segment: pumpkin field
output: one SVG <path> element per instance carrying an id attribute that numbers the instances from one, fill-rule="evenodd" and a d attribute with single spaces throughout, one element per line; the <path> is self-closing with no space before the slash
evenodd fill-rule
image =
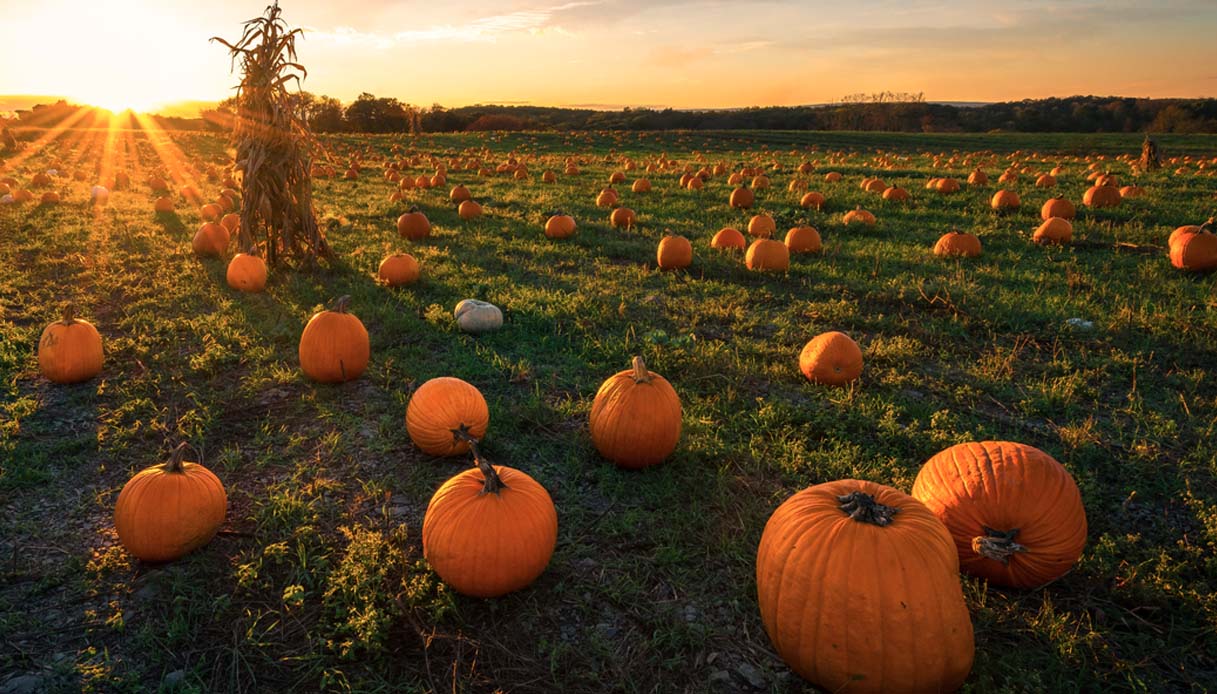
<path id="1" fill-rule="evenodd" d="M 1217 210 L 1217 136 L 1161 135 L 1162 169 L 1140 169 L 1142 135 L 918 135 L 778 131 L 324 136 L 311 174 L 317 225 L 334 258 L 318 265 L 234 263 L 241 180 L 225 135 L 146 130 L 49 132 L 0 166 L 0 333 L 0 691 L 759 692 L 763 691 L 1202 692 L 1217 687 L 1217 347 L 1216 241 L 1203 225 Z M 1027 518 L 1037 527 L 991 527 L 955 552 L 951 514 L 971 460 L 994 475 L 1016 466 L 1027 476 L 972 513 Z M 104 355 L 61 354 L 83 321 L 96 327 Z M 803 523 L 836 523 L 800 556 L 782 538 Z M 170 492 L 139 472 L 156 465 L 155 475 L 191 477 Z"/>

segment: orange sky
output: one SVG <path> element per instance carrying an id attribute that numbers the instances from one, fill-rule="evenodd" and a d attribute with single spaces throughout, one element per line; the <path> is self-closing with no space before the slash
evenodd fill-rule
<path id="1" fill-rule="evenodd" d="M 525 103 L 551 105 L 726 107 L 833 102 L 845 94 L 886 90 L 921 92 L 934 101 L 993 101 L 1085 94 L 1155 97 L 1217 96 L 1217 44 L 1210 35 L 1217 24 L 1217 0 L 1014 1 L 955 3 L 916 0 L 867 2 L 670 0 L 549 0 L 425 2 L 418 0 L 282 0 L 286 20 L 310 30 L 299 56 L 310 72 L 304 88 L 348 101 L 364 91 L 416 104 Z M 7 13 L 0 25 L 0 65 L 22 67 L 0 71 L 0 94 L 49 94 L 109 107 L 155 108 L 172 102 L 223 99 L 234 82 L 223 47 L 206 40 L 216 33 L 235 40 L 242 22 L 263 9 L 265 0 L 192 3 L 145 0 L 50 0 Z"/>

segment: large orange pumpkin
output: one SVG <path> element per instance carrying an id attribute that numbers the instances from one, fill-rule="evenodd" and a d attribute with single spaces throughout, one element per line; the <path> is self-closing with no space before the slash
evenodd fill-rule
<path id="1" fill-rule="evenodd" d="M 657 248 L 657 264 L 662 269 L 679 269 L 687 267 L 692 263 L 693 250 L 691 242 L 685 237 L 677 235 L 669 235 L 662 238 Z"/>
<path id="2" fill-rule="evenodd" d="M 755 198 L 754 192 L 746 187 L 741 186 L 734 189 L 729 197 L 729 204 L 732 208 L 743 209 L 748 209 L 753 205 Z"/>
<path id="3" fill-rule="evenodd" d="M 1068 220 L 1058 217 L 1051 217 L 1043 222 L 1034 232 L 1033 242 L 1043 244 L 1066 244 L 1070 242 L 1072 235 L 1072 225 Z"/>
<path id="4" fill-rule="evenodd" d="M 952 692 L 961 686 L 971 669 L 974 653 L 973 629 L 958 577 L 959 562 L 949 532 L 923 504 L 900 491 L 873 482 L 840 480 L 808 487 L 783 502 L 766 523 L 757 552 L 756 579 L 761 619 L 775 650 L 796 673 L 828 692 L 861 693 Z"/>
<path id="5" fill-rule="evenodd" d="M 268 273 L 265 261 L 257 255 L 238 253 L 230 261 L 226 271 L 226 281 L 229 286 L 240 291 L 248 293 L 255 293 L 263 291 L 267 285 Z"/>
<path id="6" fill-rule="evenodd" d="M 468 221 L 479 217 L 483 214 L 483 209 L 481 205 L 472 199 L 468 199 L 461 202 L 458 207 L 458 216 L 463 220 Z"/>
<path id="7" fill-rule="evenodd" d="M 64 311 L 62 320 L 51 323 L 42 332 L 37 351 L 39 368 L 42 375 L 53 382 L 62 384 L 77 383 L 91 379 L 100 373 L 104 360 L 102 338 L 94 325 L 87 321 L 75 318 L 74 309 L 70 306 Z"/>
<path id="8" fill-rule="evenodd" d="M 1118 207 L 1123 200 L 1118 188 L 1113 185 L 1097 185 L 1088 189 L 1083 196 L 1083 204 L 1089 207 L 1096 208 Z"/>
<path id="9" fill-rule="evenodd" d="M 785 243 L 771 239 L 758 238 L 748 248 L 745 255 L 745 264 L 748 269 L 760 271 L 766 270 L 785 271 L 789 269 L 789 256 L 790 250 Z"/>
<path id="10" fill-rule="evenodd" d="M 819 232 L 813 227 L 806 225 L 801 225 L 789 229 L 784 241 L 790 253 L 819 253 L 822 249 L 822 242 Z"/>
<path id="11" fill-rule="evenodd" d="M 397 228 L 400 236 L 408 239 L 414 241 L 420 240 L 429 236 L 431 232 L 431 225 L 426 216 L 415 208 L 414 208 L 401 215 L 397 221 Z"/>
<path id="12" fill-rule="evenodd" d="M 1217 235 L 1212 234 L 1205 224 L 1194 232 L 1181 234 L 1169 247 L 1169 254 L 1172 265 L 1176 268 L 1188 271 L 1202 272 L 1217 269 Z"/>
<path id="13" fill-rule="evenodd" d="M 843 223 L 847 226 L 854 224 L 874 225 L 876 221 L 874 214 L 858 206 L 853 210 L 846 212 L 843 216 Z"/>
<path id="14" fill-rule="evenodd" d="M 214 536 L 223 522 L 227 508 L 227 499 L 222 483 L 211 471 L 199 464 L 185 460 L 187 446 L 184 442 L 174 452 L 168 462 L 144 469 L 127 482 L 119 494 L 114 511 L 114 523 L 120 542 L 135 558 L 148 562 L 164 562 L 179 558 L 207 544 Z"/>
<path id="15" fill-rule="evenodd" d="M 800 370 L 811 382 L 837 386 L 852 382 L 861 375 L 863 364 L 863 357 L 860 347 L 852 338 L 838 331 L 833 331 L 818 335 L 808 342 L 801 351 L 799 359 Z"/>
<path id="16" fill-rule="evenodd" d="M 744 235 L 738 230 L 731 227 L 726 227 L 717 232 L 711 241 L 711 247 L 717 249 L 744 250 L 746 245 Z"/>
<path id="17" fill-rule="evenodd" d="M 213 222 L 204 223 L 192 239 L 192 249 L 197 255 L 218 257 L 223 255 L 227 250 L 230 240 L 229 232 L 220 224 Z"/>
<path id="18" fill-rule="evenodd" d="M 632 229 L 634 225 L 636 217 L 632 209 L 624 207 L 619 207 L 614 209 L 610 215 L 610 222 L 614 228 L 621 228 Z"/>
<path id="19" fill-rule="evenodd" d="M 1058 217 L 1067 220 L 1073 220 L 1076 215 L 1076 209 L 1073 203 L 1061 196 L 1057 196 L 1046 201 L 1041 209 L 1041 218 L 1046 221 L 1053 217 Z"/>
<path id="20" fill-rule="evenodd" d="M 822 208 L 826 200 L 824 195 L 815 191 L 810 191 L 805 193 L 800 200 L 800 206 L 806 208 L 814 208 L 818 210 Z"/>
<path id="21" fill-rule="evenodd" d="M 445 482 L 431 498 L 424 515 L 422 537 L 424 557 L 440 577 L 458 593 L 479 598 L 493 598 L 522 589 L 532 583 L 546 569 L 556 545 L 557 533 L 557 511 L 547 490 L 526 473 L 507 466 L 492 466 L 476 453 L 477 468 L 464 471 Z"/>
<path id="22" fill-rule="evenodd" d="M 301 335 L 298 352 L 302 370 L 312 380 L 322 383 L 340 383 L 358 378 L 366 368 L 370 357 L 370 339 L 365 327 L 357 317 L 347 312 L 350 300 L 346 295 L 336 301 L 333 310 L 323 310 L 312 316 Z"/>
<path id="23" fill-rule="evenodd" d="M 749 235 L 761 238 L 770 238 L 776 231 L 776 223 L 773 217 L 768 214 L 761 213 L 750 218 L 747 228 Z"/>
<path id="24" fill-rule="evenodd" d="M 1002 212 L 1015 210 L 1020 206 L 1021 202 L 1019 197 L 1015 191 L 1006 189 L 996 191 L 991 200 L 991 206 L 993 210 Z"/>
<path id="25" fill-rule="evenodd" d="M 420 265 L 412 255 L 404 253 L 395 253 L 384 257 L 378 267 L 378 277 L 389 286 L 402 286 L 412 284 L 417 281 L 420 275 Z"/>
<path id="26" fill-rule="evenodd" d="M 978 237 L 973 234 L 960 232 L 953 230 L 938 239 L 933 250 L 934 254 L 938 256 L 951 256 L 976 257 L 981 254 L 981 243 Z"/>
<path id="27" fill-rule="evenodd" d="M 590 430 L 593 443 L 601 455 L 621 467 L 635 469 L 658 464 L 670 455 L 679 441 L 682 423 L 682 410 L 678 395 L 666 379 L 648 370 L 642 358 L 635 356 L 632 368 L 619 372 L 603 382 L 594 399 L 590 416 Z"/>
<path id="28" fill-rule="evenodd" d="M 409 437 L 425 453 L 436 456 L 450 456 L 462 454 L 470 450 L 467 437 L 480 440 L 485 434 L 489 420 L 489 412 L 485 399 L 477 388 L 464 380 L 453 377 L 438 377 L 423 383 L 413 394 L 407 407 L 405 420 Z"/>
<path id="29" fill-rule="evenodd" d="M 574 234 L 576 227 L 576 222 L 570 215 L 559 213 L 549 217 L 544 227 L 544 233 L 548 238 L 557 239 L 561 239 L 568 238 Z"/>
<path id="30" fill-rule="evenodd" d="M 1078 487 L 1066 469 L 1046 452 L 1020 443 L 987 441 L 960 444 L 941 451 L 924 464 L 914 483 L 912 495 L 924 503 L 946 526 L 954 540 L 962 570 L 999 585 L 1023 588 L 1039 587 L 1062 576 L 1076 563 L 1086 542 L 1087 520 Z"/>

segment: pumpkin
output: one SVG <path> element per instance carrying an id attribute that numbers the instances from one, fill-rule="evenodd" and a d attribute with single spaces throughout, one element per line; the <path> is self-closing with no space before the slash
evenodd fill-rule
<path id="1" fill-rule="evenodd" d="M 217 222 L 222 215 L 222 209 L 218 204 L 212 203 L 200 207 L 200 215 L 203 220 L 207 222 Z"/>
<path id="2" fill-rule="evenodd" d="M 419 279 L 421 272 L 419 263 L 412 255 L 405 253 L 395 253 L 384 257 L 378 267 L 378 277 L 389 286 L 403 286 L 412 284 Z"/>
<path id="3" fill-rule="evenodd" d="M 576 227 L 576 221 L 570 216 L 562 213 L 558 213 L 549 217 L 546 222 L 544 232 L 547 237 L 553 239 L 561 239 L 568 238 L 574 234 Z"/>
<path id="4" fill-rule="evenodd" d="M 1120 188 L 1119 191 L 1122 198 L 1129 199 L 1141 197 L 1145 194 L 1145 190 L 1143 187 L 1135 185 L 1128 185 Z"/>
<path id="5" fill-rule="evenodd" d="M 214 256 L 218 257 L 224 254 L 227 250 L 230 240 L 229 232 L 222 225 L 212 222 L 204 223 L 192 239 L 192 248 L 195 254 L 202 256 Z"/>
<path id="6" fill-rule="evenodd" d="M 300 339 L 298 352 L 301 368 L 308 377 L 320 383 L 340 383 L 356 379 L 364 372 L 370 357 L 370 340 L 365 327 L 357 317 L 347 312 L 350 300 L 349 296 L 343 296 L 335 302 L 333 309 L 320 311 L 311 317 L 304 329 Z"/>
<path id="7" fill-rule="evenodd" d="M 632 183 L 631 190 L 635 193 L 644 193 L 652 191 L 652 186 L 649 180 L 645 178 L 639 178 Z"/>
<path id="8" fill-rule="evenodd" d="M 834 331 L 818 335 L 806 343 L 799 356 L 799 366 L 802 373 L 813 383 L 838 386 L 847 384 L 857 379 L 862 372 L 863 360 L 861 349 L 853 339 L 841 332 Z"/>
<path id="9" fill-rule="evenodd" d="M 691 176 L 684 187 L 689 190 L 695 191 L 700 190 L 704 187 L 704 182 L 702 178 L 698 176 Z"/>
<path id="10" fill-rule="evenodd" d="M 611 188 L 604 188 L 598 195 L 596 199 L 596 206 L 601 207 L 611 207 L 617 204 L 618 200 L 618 196 L 615 190 Z"/>
<path id="11" fill-rule="evenodd" d="M 754 190 L 760 190 L 768 188 L 770 185 L 770 180 L 766 175 L 761 174 L 755 176 L 752 180 L 751 185 Z"/>
<path id="12" fill-rule="evenodd" d="M 626 179 L 625 173 L 620 171 L 616 171 L 611 173 L 608 181 L 609 185 L 611 185 L 624 182 Z"/>
<path id="13" fill-rule="evenodd" d="M 790 253 L 816 253 L 821 251 L 822 243 L 820 235 L 814 227 L 803 225 L 789 229 L 784 241 Z"/>
<path id="14" fill-rule="evenodd" d="M 37 351 L 38 364 L 41 374 L 52 382 L 63 384 L 77 383 L 91 379 L 100 373 L 103 363 L 103 348 L 100 334 L 94 325 L 87 321 L 75 318 L 74 309 L 70 306 L 64 310 L 62 320 L 49 324 L 41 334 Z"/>
<path id="15" fill-rule="evenodd" d="M 614 228 L 621 228 L 632 229 L 635 221 L 635 214 L 632 209 L 624 207 L 618 207 L 611 212 L 610 217 L 610 222 Z"/>
<path id="16" fill-rule="evenodd" d="M 1033 237 L 1033 242 L 1043 244 L 1066 244 L 1071 240 L 1072 232 L 1072 225 L 1068 220 L 1057 217 L 1052 217 L 1042 223 L 1035 231 Z"/>
<path id="17" fill-rule="evenodd" d="M 1048 188 L 1056 186 L 1057 182 L 1056 178 L 1049 174 L 1043 174 L 1038 176 L 1034 184 L 1036 187 L 1043 188 Z"/>
<path id="18" fill-rule="evenodd" d="M 1182 234 L 1170 246 L 1169 254 L 1172 265 L 1176 268 L 1188 271 L 1208 271 L 1217 268 L 1217 236 L 1208 231 L 1207 224 L 1198 228 L 1195 232 Z"/>
<path id="19" fill-rule="evenodd" d="M 482 215 L 483 209 L 481 205 L 475 201 L 469 199 L 461 202 L 458 207 L 458 214 L 461 219 L 466 221 L 478 218 Z"/>
<path id="20" fill-rule="evenodd" d="M 542 173 L 542 183 L 557 183 L 557 175 L 555 171 L 547 170 Z M 566 173 L 572 175 L 577 173 L 577 169 L 572 172 L 568 166 Z"/>
<path id="21" fill-rule="evenodd" d="M 766 523 L 757 552 L 756 581 L 762 623 L 778 655 L 798 674 L 827 692 L 862 693 L 951 692 L 960 687 L 971 670 L 974 653 L 973 629 L 958 577 L 959 562 L 949 532 L 920 501 L 893 488 L 871 482 L 846 479 L 815 485 L 796 493 L 780 505 Z"/>
<path id="22" fill-rule="evenodd" d="M 480 440 L 485 434 L 489 421 L 489 414 L 486 402 L 479 390 L 470 383 L 455 377 L 438 377 L 427 381 L 416 389 L 407 406 L 405 420 L 408 434 L 413 442 L 425 453 L 435 456 L 451 456 L 464 454 L 470 450 L 468 437 Z"/>
<path id="23" fill-rule="evenodd" d="M 234 213 L 230 213 L 221 218 L 220 225 L 226 229 L 230 234 L 234 234 L 238 232 L 240 224 L 240 216 Z"/>
<path id="24" fill-rule="evenodd" d="M 847 226 L 854 224 L 875 225 L 876 219 L 873 214 L 859 206 L 853 210 L 846 212 L 843 216 L 843 223 Z"/>
<path id="25" fill-rule="evenodd" d="M 54 191 L 49 191 L 43 193 L 40 199 L 40 204 L 44 206 L 50 206 L 58 204 L 61 200 L 61 197 L 59 193 Z"/>
<path id="26" fill-rule="evenodd" d="M 135 475 L 123 486 L 115 505 L 114 522 L 119 540 L 127 551 L 141 561 L 150 562 L 171 561 L 186 555 L 210 542 L 222 525 L 227 509 L 227 499 L 224 487 L 216 475 L 199 463 L 186 460 L 187 444 L 183 443 L 176 448 L 168 462 L 146 468 Z"/>
<path id="27" fill-rule="evenodd" d="M 693 251 L 691 242 L 685 237 L 677 235 L 668 235 L 661 239 L 657 248 L 657 264 L 662 269 L 679 269 L 691 266 Z"/>
<path id="28" fill-rule="evenodd" d="M 1202 225 L 1185 225 L 1178 227 L 1172 232 L 1168 238 L 1168 247 L 1173 247 L 1184 235 L 1198 233 L 1203 229 L 1207 228 L 1215 221 L 1211 218 Z"/>
<path id="29" fill-rule="evenodd" d="M 410 210 L 400 216 L 397 221 L 397 228 L 400 236 L 409 240 L 414 241 L 420 240 L 429 236 L 431 232 L 431 225 L 426 216 L 415 208 L 411 208 Z"/>
<path id="30" fill-rule="evenodd" d="M 44 172 L 41 172 L 36 174 L 32 177 L 30 185 L 34 188 L 49 187 L 53 182 L 51 176 Z"/>
<path id="31" fill-rule="evenodd" d="M 749 209 L 754 204 L 755 198 L 753 191 L 746 187 L 741 186 L 734 189 L 729 196 L 729 203 L 730 207 L 738 209 Z"/>
<path id="32" fill-rule="evenodd" d="M 884 190 L 881 197 L 886 201 L 893 202 L 907 202 L 911 197 L 907 190 L 894 186 L 893 186 Z"/>
<path id="33" fill-rule="evenodd" d="M 623 468 L 638 469 L 660 463 L 670 455 L 679 441 L 682 423 L 682 410 L 678 395 L 666 379 L 648 370 L 641 356 L 635 356 L 631 368 L 617 373 L 603 382 L 594 398 L 589 423 L 593 444 L 602 456 Z"/>
<path id="34" fill-rule="evenodd" d="M 524 472 L 510 467 L 492 465 L 475 451 L 476 468 L 467 470 L 447 480 L 430 499 L 423 520 L 422 540 L 424 557 L 441 579 L 459 593 L 477 598 L 493 598 L 525 588 L 544 572 L 555 550 L 557 535 L 557 514 L 552 500 L 545 488 Z"/>
<path id="35" fill-rule="evenodd" d="M 842 180 L 843 176 L 840 172 L 829 172 L 825 174 L 824 179 L 826 182 L 831 183 L 839 182 Z"/>
<path id="36" fill-rule="evenodd" d="M 229 286 L 242 292 L 251 293 L 262 292 L 266 287 L 268 276 L 268 271 L 265 261 L 257 255 L 237 253 L 228 264 L 226 272 L 226 281 Z"/>
<path id="37" fill-rule="evenodd" d="M 941 194 L 949 194 L 957 192 L 960 190 L 959 182 L 952 178 L 939 178 L 935 184 L 935 190 Z"/>
<path id="38" fill-rule="evenodd" d="M 728 227 L 722 229 L 714 235 L 711 241 L 711 247 L 715 249 L 721 249 L 744 250 L 746 245 L 744 236 L 740 231 L 734 228 Z"/>
<path id="39" fill-rule="evenodd" d="M 1087 520 L 1078 487 L 1066 469 L 1046 452 L 1030 446 L 1011 442 L 984 441 L 955 445 L 929 458 L 918 474 L 911 493 L 944 523 L 953 538 L 961 570 L 1003 586 L 1027 588 L 1039 587 L 1064 575 L 1077 561 L 1086 542 Z"/>
<path id="40" fill-rule="evenodd" d="M 766 271 L 764 270 L 785 271 L 789 269 L 789 256 L 790 250 L 785 243 L 770 239 L 761 238 L 754 241 L 748 248 L 745 255 L 745 265 L 749 270 Z"/>
<path id="41" fill-rule="evenodd" d="M 1041 209 L 1041 218 L 1045 221 L 1053 217 L 1058 217 L 1067 220 L 1073 220 L 1076 215 L 1076 208 L 1070 201 L 1061 196 L 1057 196 L 1046 201 Z"/>
<path id="42" fill-rule="evenodd" d="M 973 234 L 960 232 L 953 230 L 938 239 L 933 249 L 934 255 L 947 257 L 951 256 L 976 257 L 981 254 L 981 243 L 978 237 Z"/>
<path id="43" fill-rule="evenodd" d="M 878 178 L 867 178 L 862 183 L 862 189 L 867 192 L 882 193 L 888 188 L 887 184 L 882 180 Z"/>
<path id="44" fill-rule="evenodd" d="M 980 169 L 975 169 L 969 176 L 967 180 L 969 185 L 978 186 L 988 185 L 989 179 L 986 173 Z"/>
<path id="45" fill-rule="evenodd" d="M 822 209 L 823 206 L 826 200 L 824 195 L 818 192 L 810 191 L 805 193 L 800 200 L 800 206 L 804 208 L 809 208 Z"/>
<path id="46" fill-rule="evenodd" d="M 1004 189 L 996 192 L 991 200 L 991 206 L 994 211 L 1009 211 L 1017 209 L 1021 203 L 1019 197 L 1015 191 Z"/>
<path id="47" fill-rule="evenodd" d="M 460 329 L 465 332 L 476 334 L 498 330 L 503 324 L 503 315 L 501 310 L 496 306 L 490 303 L 473 299 L 464 299 L 457 304 L 454 310 L 454 317 Z"/>
<path id="48" fill-rule="evenodd" d="M 761 238 L 769 238 L 776 232 L 776 223 L 772 216 L 765 214 L 760 214 L 752 217 L 749 222 L 747 228 L 749 235 Z"/>
<path id="49" fill-rule="evenodd" d="M 1121 203 L 1123 199 L 1118 188 L 1113 185 L 1095 185 L 1087 190 L 1083 197 L 1083 204 L 1089 207 L 1095 208 L 1118 207 Z"/>
<path id="50" fill-rule="evenodd" d="M 90 191 L 90 198 L 92 203 L 96 206 L 103 206 L 107 204 L 109 196 L 109 190 L 103 186 L 99 185 L 93 185 Z"/>
<path id="51" fill-rule="evenodd" d="M 450 201 L 458 206 L 462 203 L 471 199 L 470 191 L 463 185 L 458 184 L 451 189 L 450 194 Z"/>

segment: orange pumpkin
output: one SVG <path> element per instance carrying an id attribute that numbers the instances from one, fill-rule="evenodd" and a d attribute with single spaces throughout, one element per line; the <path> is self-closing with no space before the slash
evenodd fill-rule
<path id="1" fill-rule="evenodd" d="M 1046 201 L 1041 209 L 1041 218 L 1045 221 L 1053 217 L 1057 217 L 1068 220 L 1073 220 L 1076 215 L 1076 208 L 1070 201 L 1061 196 L 1057 196 Z"/>
<path id="2" fill-rule="evenodd" d="M 911 197 L 907 190 L 894 186 L 893 186 L 883 191 L 882 197 L 885 201 L 894 202 L 907 202 Z"/>
<path id="3" fill-rule="evenodd" d="M 843 216 L 843 223 L 847 226 L 854 224 L 874 225 L 877 220 L 873 214 L 859 206 L 853 210 L 846 212 Z"/>
<path id="4" fill-rule="evenodd" d="M 576 227 L 576 223 L 572 216 L 560 213 L 550 216 L 547 220 L 544 228 L 544 232 L 547 237 L 553 239 L 563 239 L 571 237 L 575 233 Z"/>
<path id="5" fill-rule="evenodd" d="M 762 271 L 787 271 L 789 267 L 789 256 L 790 250 L 785 243 L 770 239 L 758 238 L 748 248 L 745 255 L 745 265 L 749 270 Z"/>
<path id="6" fill-rule="evenodd" d="M 669 235 L 660 240 L 657 249 L 657 264 L 662 269 L 681 269 L 691 265 L 693 253 L 692 244 L 687 238 L 677 235 Z"/>
<path id="7" fill-rule="evenodd" d="M 304 329 L 300 339 L 298 352 L 301 368 L 310 379 L 322 383 L 340 383 L 356 379 L 364 372 L 370 357 L 370 341 L 366 328 L 357 317 L 347 312 L 350 300 L 347 295 L 337 299 L 332 310 L 323 310 L 312 316 Z"/>
<path id="8" fill-rule="evenodd" d="M 555 506 L 547 491 L 525 472 L 506 466 L 493 466 L 475 453 L 478 468 L 464 471 L 445 482 L 429 501 L 423 520 L 422 539 L 424 557 L 441 579 L 459 593 L 478 598 L 493 598 L 525 588 L 545 571 L 556 545 L 558 524 Z"/>
<path id="9" fill-rule="evenodd" d="M 458 207 L 458 216 L 463 220 L 468 221 L 479 217 L 483 214 L 483 209 L 481 205 L 475 201 L 469 199 L 461 202 Z"/>
<path id="10" fill-rule="evenodd" d="M 974 186 L 983 186 L 988 184 L 989 178 L 985 172 L 980 169 L 975 169 L 969 176 L 967 180 L 968 184 Z"/>
<path id="11" fill-rule="evenodd" d="M 1015 191 L 1004 189 L 996 192 L 991 200 L 991 206 L 993 210 L 1001 212 L 1016 210 L 1021 204 L 1020 198 Z"/>
<path id="12" fill-rule="evenodd" d="M 954 178 L 939 178 L 935 184 L 935 190 L 941 194 L 949 194 L 957 192 L 960 190 L 960 185 Z"/>
<path id="13" fill-rule="evenodd" d="M 729 203 L 730 207 L 738 209 L 749 209 L 754 204 L 755 198 L 753 191 L 746 187 L 741 186 L 734 189 L 729 197 Z"/>
<path id="14" fill-rule="evenodd" d="M 1200 272 L 1217 269 L 1217 236 L 1208 231 L 1207 224 L 1200 227 L 1194 232 L 1181 234 L 1170 246 L 1169 254 L 1172 265 L 1176 268 L 1188 271 Z"/>
<path id="15" fill-rule="evenodd" d="M 451 189 L 450 194 L 450 201 L 458 206 L 462 203 L 471 199 L 470 191 L 463 185 L 458 184 Z"/>
<path id="16" fill-rule="evenodd" d="M 49 324 L 41 334 L 37 352 L 39 368 L 42 375 L 52 382 L 63 384 L 77 383 L 91 379 L 100 373 L 104 361 L 102 339 L 94 325 L 87 321 L 75 318 L 74 309 L 70 306 L 64 311 L 62 320 Z"/>
<path id="17" fill-rule="evenodd" d="M 876 483 L 854 480 L 840 480 L 808 487 L 783 502 L 767 521 L 756 556 L 756 582 L 762 623 L 777 653 L 795 672 L 827 692 L 874 693 L 950 692 L 960 688 L 970 671 L 974 654 L 973 628 L 958 576 L 959 564 L 949 532 L 921 502 L 897 490 Z"/>
<path id="18" fill-rule="evenodd" d="M 1072 225 L 1068 220 L 1057 217 L 1052 217 L 1042 223 L 1034 233 L 1032 240 L 1036 243 L 1053 245 L 1054 244 L 1066 244 L 1070 242 L 1072 234 Z"/>
<path id="19" fill-rule="evenodd" d="M 222 525 L 227 509 L 227 498 L 222 483 L 213 473 L 200 464 L 185 460 L 187 447 L 184 442 L 174 452 L 168 462 L 144 469 L 126 483 L 118 496 L 114 513 L 114 524 L 120 541 L 130 554 L 144 562 L 166 562 L 182 557 L 209 543 Z"/>
<path id="20" fill-rule="evenodd" d="M 593 443 L 602 456 L 621 467 L 636 469 L 658 464 L 670 455 L 679 441 L 682 423 L 682 412 L 679 397 L 665 378 L 648 370 L 642 358 L 636 355 L 633 360 L 632 368 L 619 372 L 602 383 L 594 399 L 590 416 L 590 430 Z"/>
<path id="21" fill-rule="evenodd" d="M 829 183 L 834 183 L 842 181 L 843 176 L 840 172 L 829 172 L 824 175 L 824 180 Z"/>
<path id="22" fill-rule="evenodd" d="M 747 228 L 749 235 L 761 238 L 769 238 L 776 232 L 776 223 L 772 216 L 765 214 L 760 214 L 752 217 L 749 222 Z"/>
<path id="23" fill-rule="evenodd" d="M 912 495 L 923 503 L 948 527 L 959 557 L 961 570 L 1002 586 L 1029 588 L 1041 586 L 1063 576 L 1078 560 L 1086 541 L 1087 521 L 1078 487 L 1064 467 L 1044 451 L 1020 443 L 990 441 L 955 445 L 930 458 L 921 469 L 913 485 Z"/>
<path id="24" fill-rule="evenodd" d="M 819 253 L 823 247 L 820 235 L 814 227 L 803 225 L 789 229 L 784 241 L 790 253 Z"/>
<path id="25" fill-rule="evenodd" d="M 405 253 L 395 253 L 384 257 L 378 267 L 378 277 L 389 286 L 401 286 L 413 284 L 420 278 L 420 265 L 412 255 Z"/>
<path id="26" fill-rule="evenodd" d="M 1096 208 L 1118 207 L 1121 203 L 1123 199 L 1118 188 L 1113 185 L 1095 185 L 1087 190 L 1083 197 L 1083 204 L 1089 207 Z"/>
<path id="27" fill-rule="evenodd" d="M 238 232 L 240 224 L 240 216 L 234 213 L 230 213 L 221 218 L 220 223 L 231 235 Z"/>
<path id="28" fill-rule="evenodd" d="M 618 196 L 615 190 L 611 188 L 604 188 L 598 195 L 596 199 L 596 205 L 599 207 L 611 207 L 617 204 L 618 200 Z"/>
<path id="29" fill-rule="evenodd" d="M 805 193 L 800 200 L 800 206 L 804 208 L 814 208 L 818 210 L 822 208 L 826 200 L 824 195 L 818 192 L 810 191 Z"/>
<path id="30" fill-rule="evenodd" d="M 631 190 L 635 193 L 644 193 L 652 191 L 652 186 L 649 180 L 645 178 L 639 178 L 632 183 Z"/>
<path id="31" fill-rule="evenodd" d="M 212 203 L 200 207 L 200 215 L 203 220 L 207 222 L 217 222 L 222 215 L 222 209 L 218 204 Z"/>
<path id="32" fill-rule="evenodd" d="M 195 254 L 202 256 L 222 256 L 227 250 L 230 240 L 229 232 L 222 225 L 212 222 L 204 223 L 192 239 L 192 248 Z"/>
<path id="33" fill-rule="evenodd" d="M 431 226 L 429 221 L 423 213 L 415 208 L 412 209 L 401 215 L 397 221 L 397 228 L 400 236 L 413 241 L 417 241 L 425 238 L 429 236 L 431 232 Z"/>
<path id="34" fill-rule="evenodd" d="M 939 238 L 934 247 L 933 251 L 936 256 L 951 256 L 976 257 L 981 254 L 981 243 L 978 237 L 969 233 L 963 233 L 953 230 Z"/>
<path id="35" fill-rule="evenodd" d="M 624 207 L 618 207 L 611 212 L 610 217 L 610 222 L 614 228 L 621 228 L 632 229 L 635 222 L 635 214 L 632 209 Z"/>
<path id="36" fill-rule="evenodd" d="M 226 272 L 226 281 L 229 286 L 242 292 L 253 293 L 262 292 L 266 287 L 268 276 L 268 271 L 265 261 L 257 255 L 237 253 L 229 263 Z"/>
<path id="37" fill-rule="evenodd" d="M 453 377 L 438 377 L 423 383 L 412 395 L 406 411 L 405 422 L 410 439 L 425 453 L 435 456 L 452 456 L 464 454 L 470 450 L 470 439 L 479 440 L 485 435 L 489 421 L 489 412 L 485 399 L 477 388 L 464 380 Z"/>
<path id="38" fill-rule="evenodd" d="M 154 211 L 159 214 L 163 214 L 172 213 L 174 210 L 174 201 L 168 197 L 158 197 L 154 203 Z"/>
<path id="39" fill-rule="evenodd" d="M 728 227 L 722 229 L 714 235 L 711 241 L 711 247 L 715 249 L 719 249 L 744 250 L 746 245 L 744 236 L 740 231 L 734 228 Z"/>
<path id="40" fill-rule="evenodd" d="M 810 381 L 820 384 L 839 386 L 847 384 L 857 379 L 861 375 L 863 364 L 862 351 L 853 339 L 841 332 L 834 331 L 817 335 L 804 346 L 799 357 L 800 370 Z"/>

